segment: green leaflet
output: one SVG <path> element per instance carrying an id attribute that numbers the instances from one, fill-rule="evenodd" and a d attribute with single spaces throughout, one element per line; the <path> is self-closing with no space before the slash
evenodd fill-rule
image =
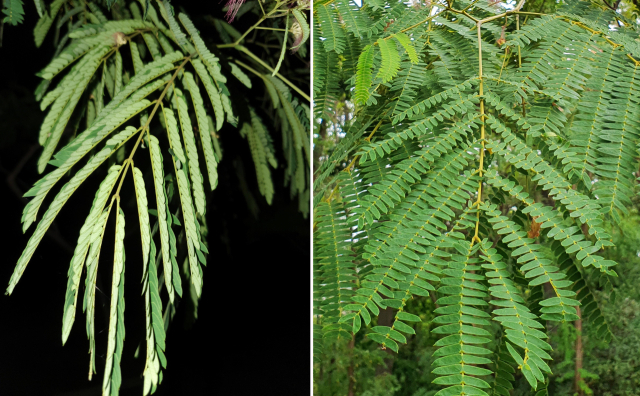
<path id="1" fill-rule="evenodd" d="M 189 283 L 189 291 L 188 300 L 185 300 L 188 304 L 189 317 L 187 326 L 192 326 L 198 317 L 198 312 L 199 298 L 197 294 L 195 286 L 190 282 L 190 270 L 188 258 L 185 257 L 182 267 L 182 272 L 187 279 Z"/>
<path id="2" fill-rule="evenodd" d="M 87 276 L 85 286 L 84 308 L 86 308 L 86 330 L 90 345 L 89 349 L 90 357 L 89 379 L 91 379 L 92 374 L 96 372 L 95 355 L 95 296 L 97 272 L 101 247 L 111 206 L 104 210 L 100 218 L 95 223 L 91 236 L 91 244 L 87 260 Z"/>
<path id="3" fill-rule="evenodd" d="M 7 290 L 7 294 L 11 294 L 41 240 L 62 207 L 73 193 L 88 176 L 118 148 L 132 136 L 136 129 L 132 127 L 128 127 L 108 141 L 105 148 L 98 153 L 79 171 L 62 188 L 56 196 L 40 222 L 36 228 L 20 258 L 13 273 Z"/>
<path id="4" fill-rule="evenodd" d="M 237 127 L 237 120 L 233 114 L 233 110 L 231 106 L 231 102 L 228 96 L 224 94 L 221 94 L 221 101 L 225 112 L 227 116 L 227 122 L 228 122 L 235 127 Z"/>
<path id="5" fill-rule="evenodd" d="M 173 7 L 170 4 L 168 0 L 163 0 L 163 9 L 161 9 L 162 13 L 169 25 L 172 34 L 173 34 L 178 45 L 184 49 L 186 49 L 187 45 L 187 39 L 185 34 L 181 31 L 179 26 L 177 22 L 174 17 Z"/>
<path id="6" fill-rule="evenodd" d="M 246 135 L 250 148 L 256 172 L 260 194 L 266 198 L 268 204 L 271 204 L 274 191 L 273 183 L 271 177 L 270 170 L 269 170 L 266 157 L 265 146 L 263 146 L 259 136 L 249 124 L 245 123 L 242 129 L 246 128 Z"/>
<path id="7" fill-rule="evenodd" d="M 352 328 L 348 323 L 338 323 L 344 309 L 348 309 L 349 298 L 353 294 L 348 288 L 356 273 L 355 267 L 351 262 L 346 260 L 350 252 L 349 248 L 351 244 L 338 242 L 350 239 L 351 235 L 347 223 L 343 218 L 344 212 L 344 204 L 334 201 L 329 203 L 323 202 L 318 205 L 316 210 L 317 230 L 314 234 L 313 246 L 314 254 L 314 282 L 319 282 L 314 287 L 314 294 L 318 294 L 322 299 L 319 303 L 319 308 L 322 312 L 323 318 L 322 322 L 323 327 L 319 332 L 322 338 L 351 338 L 350 332 Z"/>
<path id="8" fill-rule="evenodd" d="M 111 299 L 108 333 L 108 342 L 105 369 L 105 373 L 103 383 L 103 395 L 117 395 L 122 380 L 120 370 L 120 361 L 125 333 L 124 328 L 124 266 L 125 257 L 123 239 L 124 241 L 124 232 L 125 220 L 123 211 L 118 207 L 117 210 L 116 233 L 114 252 L 113 274 L 112 278 Z"/>
<path id="9" fill-rule="evenodd" d="M 104 90 L 105 86 L 104 82 L 102 78 L 99 79 L 101 80 L 97 83 L 93 93 L 96 109 L 96 114 L 99 118 L 104 108 Z M 59 152 L 59 153 L 64 151 L 64 148 Z M 110 105 L 113 101 L 109 103 Z M 103 72 L 104 74 L 104 69 Z"/>
<path id="10" fill-rule="evenodd" d="M 166 29 L 166 27 L 159 19 L 156 11 L 154 7 L 150 2 L 150 0 L 139 0 L 140 3 L 144 11 L 143 20 L 146 20 L 147 16 L 154 24 L 156 26 L 160 29 Z"/>
<path id="11" fill-rule="evenodd" d="M 216 131 L 219 131 L 223 124 L 224 120 L 224 110 L 219 91 L 214 84 L 214 81 L 208 73 L 200 59 L 192 59 L 191 62 L 200 79 L 205 87 L 213 107 L 216 120 Z"/>
<path id="12" fill-rule="evenodd" d="M 407 128 L 400 131 L 387 134 L 384 138 L 361 148 L 359 153 L 360 157 L 360 163 L 363 164 L 370 160 L 375 160 L 376 157 L 382 157 L 387 153 L 395 149 L 404 141 L 414 138 L 419 138 L 428 134 L 433 131 L 446 119 L 452 119 L 458 114 L 471 113 L 479 99 L 472 95 L 468 95 L 467 97 L 444 105 L 438 110 L 428 116 L 409 124 Z"/>
<path id="13" fill-rule="evenodd" d="M 87 103 L 86 120 L 86 128 L 90 128 L 92 124 L 95 119 L 96 115 L 95 105 L 93 101 L 89 100 Z"/>
<path id="14" fill-rule="evenodd" d="M 382 40 L 378 40 L 378 45 L 382 58 L 381 65 L 376 78 L 381 78 L 383 83 L 386 83 L 395 77 L 400 67 L 400 58 L 395 41 L 380 39 Z"/>
<path id="15" fill-rule="evenodd" d="M 413 104 L 394 116 L 393 123 L 395 124 L 407 117 L 411 119 L 416 115 L 421 114 L 425 112 L 433 107 L 445 102 L 448 99 L 453 99 L 456 95 L 461 96 L 461 94 L 472 88 L 472 83 L 476 83 L 478 80 L 474 78 L 451 87 L 432 96 L 422 101 Z"/>
<path id="16" fill-rule="evenodd" d="M 174 98 L 177 103 L 178 112 L 182 134 L 185 144 L 186 152 L 188 160 L 189 172 L 197 214 L 204 215 L 206 212 L 206 201 L 204 193 L 203 180 L 199 165 L 197 147 L 188 111 L 186 100 L 182 92 L 179 88 L 175 88 L 175 93 Z"/>
<path id="17" fill-rule="evenodd" d="M 97 47 L 105 45 L 111 47 L 117 44 L 114 39 L 114 34 L 118 32 L 125 34 L 130 34 L 139 29 L 147 29 L 153 26 L 151 24 L 140 21 L 118 21 L 104 24 L 105 30 L 95 35 L 81 38 L 75 40 L 67 47 L 42 70 L 37 74 L 45 79 L 50 80 L 72 63 L 91 50 Z M 74 35 L 70 34 L 71 38 Z"/>
<path id="18" fill-rule="evenodd" d="M 372 83 L 372 73 L 374 53 L 374 47 L 370 45 L 367 45 L 359 57 L 357 69 L 355 88 L 355 100 L 357 104 L 363 105 L 368 101 L 369 95 L 369 89 Z"/>
<path id="19" fill-rule="evenodd" d="M 267 130 L 264 124 L 259 116 L 255 112 L 252 108 L 250 108 L 251 118 L 251 124 L 253 131 L 260 139 L 260 143 L 265 150 L 266 156 L 268 162 L 273 168 L 277 168 L 277 161 L 275 157 L 275 150 L 272 144 L 271 139 Z"/>
<path id="20" fill-rule="evenodd" d="M 177 158 L 182 164 L 186 164 L 186 160 L 184 152 L 182 146 L 178 129 L 177 121 L 174 114 L 173 110 L 169 108 L 163 106 L 162 110 L 166 127 L 169 140 L 173 152 Z"/>
<path id="21" fill-rule="evenodd" d="M 202 294 L 202 281 L 201 270 L 195 250 L 200 248 L 200 241 L 198 237 L 197 230 L 196 219 L 194 215 L 194 211 L 185 171 L 176 169 L 176 173 L 183 214 L 184 223 L 187 239 L 188 255 L 190 266 L 192 283 L 196 289 L 198 297 Z"/>
<path id="22" fill-rule="evenodd" d="M 252 88 L 251 80 L 249 78 L 235 63 L 231 62 L 229 62 L 231 69 L 232 74 L 244 85 L 248 88 Z"/>
<path id="23" fill-rule="evenodd" d="M 523 256 L 519 260 L 519 264 L 522 264 L 521 269 L 526 278 L 533 278 L 528 282 L 531 287 L 547 282 L 552 285 L 556 296 L 541 301 L 539 305 L 548 306 L 560 306 L 562 310 L 555 312 L 545 312 L 540 318 L 555 321 L 570 321 L 577 320 L 576 310 L 572 306 L 579 306 L 579 302 L 574 300 L 575 292 L 565 290 L 559 285 L 566 276 L 551 264 L 550 255 L 545 251 L 534 246 L 534 240 L 526 237 L 526 233 L 520 232 L 521 228 L 497 211 L 495 205 L 485 205 L 480 208 L 489 216 L 493 228 L 510 237 L 507 241 L 511 242 L 510 247 L 521 247 L 512 252 L 513 257 Z"/>
<path id="24" fill-rule="evenodd" d="M 412 63 L 418 63 L 419 59 L 415 49 L 412 44 L 410 38 L 406 34 L 402 33 L 398 33 L 393 36 L 403 47 L 406 51 L 408 56 Z"/>
<path id="25" fill-rule="evenodd" d="M 167 204 L 165 194 L 164 173 L 162 165 L 163 161 L 158 140 L 154 135 L 149 136 L 150 142 L 149 150 L 151 159 L 155 190 L 161 245 L 161 250 L 165 280 L 165 284 L 171 301 L 173 303 L 174 297 L 172 282 L 172 264 L 170 258 L 169 236 L 167 226 Z"/>
<path id="26" fill-rule="evenodd" d="M 149 254 L 151 234 L 150 233 L 150 225 L 148 211 L 148 204 L 144 180 L 142 173 L 139 168 L 133 166 L 133 175 L 138 213 L 142 243 L 143 265 L 143 274 L 146 272 Z"/>
<path id="27" fill-rule="evenodd" d="M 172 215 L 168 209 L 167 212 L 167 230 L 169 235 L 170 255 L 170 259 L 172 267 L 172 282 L 175 292 L 182 298 L 182 283 L 178 266 L 176 258 L 177 254 L 177 244 L 176 237 L 173 231 L 172 227 L 172 223 L 179 224 L 175 215 Z M 170 198 L 166 197 L 166 202 L 170 202 Z"/>
<path id="28" fill-rule="evenodd" d="M 550 356 L 543 349 L 551 350 L 551 346 L 540 338 L 546 338 L 545 334 L 535 328 L 543 328 L 536 316 L 526 307 L 525 302 L 517 286 L 507 275 L 507 266 L 502 261 L 502 256 L 498 254 L 496 249 L 491 248 L 492 243 L 485 239 L 481 244 L 482 259 L 487 263 L 480 265 L 486 270 L 493 270 L 484 274 L 490 278 L 491 286 L 489 290 L 492 296 L 497 299 L 489 302 L 496 307 L 493 311 L 495 321 L 501 322 L 505 330 L 506 338 L 514 344 L 522 346 L 531 346 L 524 350 L 524 356 L 530 367 L 535 367 L 533 372 L 538 373 L 542 371 L 551 374 L 550 368 L 542 359 L 550 360 Z M 518 318 L 519 322 L 514 319 Z"/>
<path id="29" fill-rule="evenodd" d="M 165 53 L 166 54 L 170 53 L 174 51 L 173 47 L 167 36 L 160 31 L 157 33 L 157 38 L 160 45 Z M 193 52 L 189 46 L 186 51 L 189 53 Z"/>
<path id="30" fill-rule="evenodd" d="M 40 47 L 42 44 L 56 16 L 61 7 L 67 0 L 55 0 L 49 5 L 50 10 L 50 14 L 46 12 L 41 17 L 38 21 L 34 29 L 34 35 L 36 47 Z"/>
<path id="31" fill-rule="evenodd" d="M 133 63 L 134 69 L 136 75 L 140 73 L 144 67 L 144 65 L 139 53 L 138 46 L 134 41 L 130 41 L 129 45 L 130 47 L 131 55 Z"/>
<path id="32" fill-rule="evenodd" d="M 465 394 L 478 394 L 479 388 L 490 388 L 486 382 L 473 376 L 477 368 L 473 364 L 489 363 L 491 361 L 481 356 L 492 353 L 488 349 L 478 346 L 490 342 L 488 340 L 477 342 L 472 345 L 465 341 L 464 335 L 490 335 L 480 326 L 487 326 L 491 323 L 485 318 L 490 316 L 478 308 L 485 304 L 483 300 L 474 301 L 466 300 L 464 296 L 482 297 L 486 295 L 484 287 L 473 281 L 479 281 L 484 280 L 484 276 L 476 274 L 480 268 L 477 264 L 479 259 L 475 257 L 480 245 L 473 245 L 467 241 L 460 241 L 455 248 L 457 254 L 453 255 L 448 263 L 448 268 L 443 270 L 444 277 L 441 281 L 442 286 L 437 289 L 440 298 L 436 301 L 441 306 L 433 312 L 440 314 L 433 321 L 441 326 L 434 328 L 433 333 L 446 335 L 451 333 L 455 337 L 445 337 L 438 341 L 440 348 L 433 354 L 438 358 L 433 362 L 433 366 L 438 367 L 433 371 L 442 370 L 448 366 L 463 364 L 463 368 L 457 374 L 443 373 L 432 383 L 450 386 L 439 393 L 446 394 L 458 394 L 458 388 L 464 389 Z"/>
<path id="33" fill-rule="evenodd" d="M 218 135 L 216 134 L 212 118 L 208 115 L 207 114 L 207 119 L 209 127 L 209 133 L 212 139 L 213 145 L 215 150 L 216 158 L 219 161 L 223 160 L 222 159 L 222 149 L 219 142 L 218 137 Z"/>
<path id="34" fill-rule="evenodd" d="M 40 47 L 42 44 L 50 28 L 53 23 L 53 19 L 46 12 L 43 17 L 39 19 L 34 29 L 34 39 L 36 47 Z"/>
<path id="35" fill-rule="evenodd" d="M 144 280 L 144 286 L 146 321 L 146 329 L 147 351 L 144 372 L 143 371 L 144 381 L 143 394 L 146 395 L 155 390 L 160 380 L 160 365 L 166 366 L 163 353 L 165 346 L 165 335 L 162 317 L 162 304 L 158 290 L 158 283 L 156 261 L 156 248 L 152 239 L 151 241 L 148 271 Z"/>
<path id="36" fill-rule="evenodd" d="M 196 115 L 196 119 L 198 124 L 198 130 L 200 137 L 206 164 L 211 188 L 213 191 L 217 186 L 218 181 L 217 166 L 217 161 L 213 149 L 209 125 L 206 112 L 204 108 L 204 103 L 199 90 L 191 73 L 185 71 L 184 76 L 184 81 L 188 90 L 189 90 Z"/>
<path id="37" fill-rule="evenodd" d="M 69 120 L 74 109 L 91 78 L 100 64 L 100 58 L 109 51 L 109 47 L 100 47 L 88 54 L 78 66 L 77 70 L 73 77 L 69 79 L 68 83 L 61 94 L 55 102 L 41 127 L 41 135 L 47 136 L 43 152 L 40 157 L 38 163 L 38 172 L 42 173 L 47 163 L 51 157 Z"/>
<path id="38" fill-rule="evenodd" d="M 40 106 L 40 109 L 43 111 L 61 95 L 63 91 L 63 87 L 66 85 L 64 80 L 68 80 L 73 74 L 69 73 L 63 79 L 54 90 L 49 91 L 42 99 Z M 42 129 L 40 132 L 39 142 L 42 146 L 46 140 L 46 134 L 43 134 Z"/>
<path id="39" fill-rule="evenodd" d="M 310 159 L 309 139 L 304 129 L 291 104 L 285 95 L 279 90 L 277 90 L 287 119 L 293 133 L 293 137 L 295 144 L 295 148 L 298 153 L 304 148 L 304 153 L 308 162 Z"/>
<path id="40" fill-rule="evenodd" d="M 156 38 L 153 34 L 149 33 L 143 33 L 142 35 L 146 45 L 150 52 L 154 61 L 156 61 L 160 59 L 162 55 L 161 54 L 158 40 Z"/>
<path id="41" fill-rule="evenodd" d="M 279 96 L 278 96 L 276 87 L 275 87 L 274 83 L 269 80 L 266 76 L 262 75 L 261 76 L 262 78 L 268 93 L 271 98 L 273 105 L 274 108 L 278 108 L 280 104 Z M 314 94 L 315 96 L 315 91 Z"/>
<path id="42" fill-rule="evenodd" d="M 24 14 L 23 6 L 21 0 L 4 0 L 3 3 L 4 7 L 1 12 L 6 15 L 3 20 L 3 21 L 15 26 L 23 22 Z"/>
<path id="43" fill-rule="evenodd" d="M 106 219 L 100 222 L 99 217 L 103 214 L 103 209 L 115 184 L 121 168 L 119 165 L 115 165 L 110 168 L 106 178 L 102 182 L 96 193 L 90 212 L 81 229 L 80 233 L 68 273 L 68 279 L 63 316 L 62 343 L 64 345 L 69 335 L 75 316 L 77 298 L 82 271 L 82 267 L 85 261 L 85 257 L 93 240 L 92 236 L 96 225 L 100 225 L 100 230 Z M 86 310 L 86 299 L 83 304 L 83 310 Z M 88 267 L 91 255 L 87 261 Z"/>
<path id="44" fill-rule="evenodd" d="M 103 67 L 102 80 L 102 85 L 106 88 L 109 95 L 112 99 L 115 97 L 114 89 L 115 85 L 115 78 L 114 80 L 115 71 L 114 58 L 109 57 L 106 61 Z"/>
<path id="45" fill-rule="evenodd" d="M 332 4 L 326 5 L 320 4 L 313 8 L 317 11 L 317 16 L 320 22 L 322 32 L 322 36 L 326 39 L 322 41 L 324 48 L 327 52 L 334 51 L 339 54 L 343 53 L 345 46 L 345 32 L 340 24 L 336 10 Z"/>
<path id="46" fill-rule="evenodd" d="M 180 13 L 178 16 L 183 25 L 191 37 L 200 58 L 208 70 L 212 78 L 216 81 L 226 83 L 227 81 L 226 77 L 220 73 L 219 59 L 210 52 L 201 38 L 198 31 L 186 14 Z M 202 80 L 204 80 L 204 76 L 200 71 L 196 69 Z M 218 117 L 217 112 L 215 117 Z M 195 63 L 193 62 L 195 68 Z"/>
<path id="47" fill-rule="evenodd" d="M 39 16 L 41 19 L 44 15 L 45 9 L 44 3 L 40 0 L 34 0 L 35 5 Z"/>
<path id="48" fill-rule="evenodd" d="M 131 3 L 130 5 L 129 3 L 129 8 L 133 17 L 133 19 L 139 20 L 143 20 L 142 15 L 140 11 L 140 9 L 137 4 L 133 3 Z"/>
<path id="49" fill-rule="evenodd" d="M 122 88 L 122 83 L 123 85 L 122 78 L 123 68 L 122 57 L 118 49 L 115 54 L 115 73 L 114 90 L 114 94 L 117 95 L 120 91 Z"/>
<path id="50" fill-rule="evenodd" d="M 180 159 L 177 153 L 182 151 L 182 146 L 178 135 L 177 139 L 170 138 L 172 148 L 176 154 L 173 159 L 182 209 L 185 229 L 187 238 L 188 255 L 191 269 L 191 280 L 196 289 L 198 296 L 200 296 L 202 288 L 202 282 L 201 271 L 195 250 L 200 248 L 200 244 L 197 232 L 197 228 L 195 214 L 188 181 L 186 177 L 186 169 L 179 167 L 176 161 Z M 169 114 L 170 109 L 165 109 L 165 114 Z M 170 130 L 169 123 L 167 130 Z"/>

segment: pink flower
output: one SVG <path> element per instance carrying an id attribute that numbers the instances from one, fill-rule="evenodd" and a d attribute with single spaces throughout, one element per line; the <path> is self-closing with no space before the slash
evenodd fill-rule
<path id="1" fill-rule="evenodd" d="M 227 14 L 225 16 L 228 22 L 233 22 L 234 19 L 238 11 L 243 4 L 244 4 L 245 0 L 228 0 L 226 4 L 228 8 Z"/>

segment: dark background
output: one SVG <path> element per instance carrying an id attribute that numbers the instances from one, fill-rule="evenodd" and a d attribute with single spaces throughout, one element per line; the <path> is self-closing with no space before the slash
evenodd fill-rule
<path id="1" fill-rule="evenodd" d="M 276 190 L 272 206 L 268 206 L 258 191 L 248 145 L 233 127 L 226 126 L 219 132 L 225 155 L 219 166 L 220 181 L 217 190 L 209 194 L 207 211 L 209 258 L 204 273 L 204 285 L 196 322 L 190 327 L 186 300 L 181 301 L 167 334 L 167 368 L 156 395 L 254 394 L 309 395 L 310 367 L 309 331 L 306 325 L 309 309 L 310 222 L 299 213 L 297 199 L 289 200 L 289 189 L 283 187 L 283 171 L 279 168 L 273 175 Z M 37 395 L 69 396 L 100 395 L 103 375 L 107 323 L 104 316 L 109 307 L 111 261 L 108 252 L 114 237 L 106 238 L 99 267 L 106 296 L 96 292 L 96 362 L 98 369 L 91 382 L 87 380 L 89 358 L 84 315 L 81 311 L 83 286 L 80 291 L 75 323 L 65 347 L 61 343 L 62 315 L 69 265 L 80 228 L 88 212 L 96 190 L 106 171 L 104 164 L 71 198 L 54 222 L 52 236 L 44 237 L 11 296 L 0 294 L 0 396 Z M 32 29 L 38 17 L 33 2 L 25 1 L 25 22 L 17 27 L 5 25 L 0 56 L 0 200 L 2 233 L 1 240 L 0 290 L 7 286 L 16 263 L 35 228 L 35 223 L 23 235 L 20 220 L 25 201 L 20 196 L 40 178 L 35 166 L 41 149 L 37 142 L 38 128 L 46 113 L 41 112 L 33 94 L 40 80 L 36 75 L 53 57 L 52 31 L 39 50 L 34 46 Z M 141 295 L 141 265 L 139 231 L 135 206 L 125 198 L 133 196 L 128 177 L 121 193 L 127 221 L 126 235 L 125 312 L 126 335 L 121 366 L 123 375 L 120 395 L 141 395 L 145 353 L 144 332 L 144 301 Z M 215 2 L 173 2 L 185 6 L 204 36 L 215 36 L 215 32 L 197 17 L 208 13 L 222 19 L 222 5 Z M 260 207 L 257 220 L 251 213 L 239 186 L 234 161 L 242 161 L 247 183 Z M 256 21 L 253 16 L 246 16 L 233 25 L 241 32 Z M 40 210 L 38 222 L 57 191 L 55 187 Z M 275 147 L 279 149 L 278 133 L 272 132 Z M 140 356 L 134 359 L 134 353 L 141 342 Z M 114 228 L 112 215 L 108 232 Z M 279 164 L 285 160 L 279 152 Z"/>

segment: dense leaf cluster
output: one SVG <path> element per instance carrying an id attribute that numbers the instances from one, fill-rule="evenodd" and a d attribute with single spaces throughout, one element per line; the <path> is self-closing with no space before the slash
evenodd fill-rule
<path id="1" fill-rule="evenodd" d="M 137 209 L 142 247 L 143 280 L 142 285 L 146 316 L 146 358 L 143 394 L 154 393 L 162 378 L 165 366 L 165 335 L 170 313 L 185 290 L 196 304 L 202 293 L 204 272 L 209 254 L 206 241 L 207 194 L 219 187 L 217 167 L 223 156 L 223 145 L 218 133 L 226 124 L 239 130 L 254 161 L 259 191 L 270 205 L 274 194 L 272 173 L 278 166 L 271 132 L 282 133 L 285 185 L 290 187 L 292 199 L 297 195 L 302 213 L 308 212 L 309 182 L 309 107 L 300 101 L 307 95 L 278 72 L 288 46 L 306 54 L 305 9 L 277 1 L 267 2 L 257 26 L 267 19 L 265 12 L 288 19 L 293 11 L 300 33 L 289 40 L 275 27 L 265 40 L 280 36 L 283 49 L 278 68 L 273 69 L 242 45 L 244 36 L 219 19 L 222 44 L 208 46 L 187 14 L 174 12 L 168 1 L 107 2 L 108 14 L 98 3 L 73 0 L 56 0 L 40 9 L 41 17 L 34 30 L 36 46 L 41 46 L 55 20 L 55 58 L 38 74 L 43 80 L 35 93 L 42 110 L 48 110 L 40 129 L 39 142 L 43 147 L 38 163 L 38 172 L 46 174 L 24 195 L 32 198 L 23 210 L 23 231 L 35 223 L 35 230 L 21 255 L 9 283 L 7 294 L 12 293 L 46 232 L 75 191 L 104 164 L 102 180 L 80 233 L 69 269 L 63 316 L 62 343 L 66 342 L 73 325 L 84 273 L 83 311 L 87 314 L 86 329 L 90 347 L 89 380 L 96 371 L 94 331 L 96 284 L 100 254 L 111 212 L 116 218 L 110 308 L 103 395 L 117 395 L 122 381 L 120 366 L 124 339 L 125 219 Z M 121 192 L 123 184 L 133 181 L 135 205 L 130 213 Z M 59 181 L 71 176 L 57 193 L 38 222 L 38 212 Z M 249 100 L 254 81 L 264 82 L 265 101 Z M 266 105 L 273 116 L 266 121 L 260 114 Z"/>
<path id="2" fill-rule="evenodd" d="M 314 111 L 316 132 L 343 100 L 357 105 L 346 136 L 316 172 L 314 250 L 315 355 L 321 355 L 323 339 L 348 338 L 367 326 L 368 338 L 397 352 L 420 317 L 405 310 L 413 296 L 430 296 L 436 305 L 433 333 L 440 334 L 433 364 L 434 383 L 445 386 L 437 395 L 509 394 L 515 370 L 521 372 L 534 390 L 546 391 L 551 348 L 546 331 L 548 323 L 573 321 L 581 317 L 596 326 L 598 335 L 608 341 L 612 331 L 601 310 L 603 303 L 592 293 L 595 280 L 611 290 L 611 277 L 617 277 L 615 261 L 605 258 L 604 252 L 614 246 L 604 222 L 619 222 L 627 215 L 635 189 L 640 126 L 636 118 L 640 107 L 638 26 L 600 3 L 570 0 L 552 16 L 522 11 L 523 0 L 511 7 L 485 1 L 457 0 L 437 3 L 372 1 L 360 6 L 348 1 L 317 2 L 314 43 Z M 395 315 L 390 326 L 374 326 L 382 309 L 394 309 Z"/>

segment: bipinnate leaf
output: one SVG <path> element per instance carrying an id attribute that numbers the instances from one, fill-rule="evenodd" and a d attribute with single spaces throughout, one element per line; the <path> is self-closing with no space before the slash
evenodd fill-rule
<path id="1" fill-rule="evenodd" d="M 9 286 L 7 289 L 7 294 L 11 294 L 23 273 L 34 252 L 44 235 L 63 206 L 74 192 L 91 173 L 136 132 L 136 128 L 128 127 L 126 129 L 107 141 L 105 148 L 103 149 L 88 161 L 86 165 L 72 177 L 70 181 L 65 184 L 56 196 L 32 235 L 25 249 L 20 257 L 10 280 Z"/>

